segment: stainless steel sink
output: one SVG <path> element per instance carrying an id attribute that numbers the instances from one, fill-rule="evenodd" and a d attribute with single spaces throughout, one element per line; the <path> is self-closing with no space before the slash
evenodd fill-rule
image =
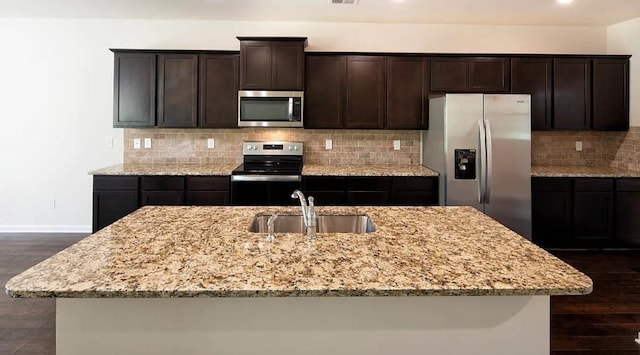
<path id="1" fill-rule="evenodd" d="M 366 215 L 318 215 L 317 224 L 317 233 L 356 233 L 360 234 L 373 232 L 377 229 L 370 217 Z M 274 224 L 274 233 L 304 233 L 304 224 L 302 215 L 279 215 Z M 260 233 L 267 233 L 267 221 L 271 215 L 257 215 L 249 228 L 249 232 Z"/>

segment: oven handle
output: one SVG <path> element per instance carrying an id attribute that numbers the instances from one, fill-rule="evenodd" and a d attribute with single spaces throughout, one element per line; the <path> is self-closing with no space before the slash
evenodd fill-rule
<path id="1" fill-rule="evenodd" d="M 299 175 L 231 175 L 231 182 L 301 182 L 301 176 Z"/>

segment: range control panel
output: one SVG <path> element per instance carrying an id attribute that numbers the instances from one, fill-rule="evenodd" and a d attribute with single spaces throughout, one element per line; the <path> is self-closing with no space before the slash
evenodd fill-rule
<path id="1" fill-rule="evenodd" d="M 303 155 L 303 142 L 270 141 L 247 141 L 243 143 L 243 155 Z"/>
<path id="2" fill-rule="evenodd" d="M 455 179 L 460 179 L 471 180 L 476 179 L 476 149 L 454 149 L 455 161 Z"/>

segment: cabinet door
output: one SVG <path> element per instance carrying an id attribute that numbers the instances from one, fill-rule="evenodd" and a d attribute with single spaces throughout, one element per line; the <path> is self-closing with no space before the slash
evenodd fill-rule
<path id="1" fill-rule="evenodd" d="M 344 128 L 345 122 L 345 95 L 346 73 L 346 56 L 307 56 L 306 69 L 306 82 L 305 99 L 304 122 L 305 128 Z"/>
<path id="2" fill-rule="evenodd" d="M 469 63 L 468 58 L 464 57 L 458 58 L 431 58 L 430 61 L 430 79 L 429 79 L 430 91 L 435 92 L 464 92 L 469 90 Z"/>
<path id="3" fill-rule="evenodd" d="M 395 205 L 415 205 L 419 206 L 432 205 L 438 205 L 439 196 L 438 183 L 438 177 L 401 177 L 397 176 L 392 178 L 392 190 L 391 203 Z"/>
<path id="4" fill-rule="evenodd" d="M 629 76 L 628 69 L 629 61 L 626 59 L 593 59 L 593 130 L 628 130 L 629 126 Z"/>
<path id="5" fill-rule="evenodd" d="M 197 127 L 197 107 L 198 55 L 176 54 L 158 54 L 158 101 L 157 105 L 158 113 L 158 127 Z"/>
<path id="6" fill-rule="evenodd" d="M 133 53 L 119 52 L 114 54 L 114 106 L 113 127 L 151 127 L 155 126 L 156 116 L 156 55 L 152 53 Z"/>
<path id="7" fill-rule="evenodd" d="M 607 246 L 610 242 L 613 235 L 613 192 L 580 192 L 576 191 L 574 194 L 574 232 L 577 246 L 582 247 L 598 247 Z"/>
<path id="8" fill-rule="evenodd" d="M 229 54 L 207 54 L 200 56 L 200 66 L 199 81 L 200 89 L 199 94 L 200 100 L 199 121 L 198 126 L 209 128 L 238 128 L 238 118 L 237 114 L 238 106 L 238 95 L 239 55 Z"/>
<path id="9" fill-rule="evenodd" d="M 554 82 L 553 86 L 554 98 L 554 125 L 555 129 L 577 130 L 586 130 L 591 128 L 591 61 L 588 59 L 570 58 L 554 58 Z"/>
<path id="10" fill-rule="evenodd" d="M 272 83 L 271 88 L 274 90 L 304 90 L 304 41 L 272 41 Z"/>
<path id="11" fill-rule="evenodd" d="M 134 211 L 139 207 L 138 200 L 138 176 L 93 176 L 93 217 L 92 230 L 95 232 Z"/>
<path id="12" fill-rule="evenodd" d="M 532 241 L 537 244 L 544 247 L 558 247 L 570 245 L 572 234 L 572 180 L 568 178 L 532 178 Z"/>
<path id="13" fill-rule="evenodd" d="M 510 58 L 499 58 L 477 57 L 472 57 L 469 61 L 469 88 L 471 92 L 484 92 L 504 93 L 509 92 L 510 87 Z"/>
<path id="14" fill-rule="evenodd" d="M 347 59 L 347 103 L 346 128 L 383 128 L 384 124 L 385 108 L 385 58 L 381 56 L 349 56 Z"/>
<path id="15" fill-rule="evenodd" d="M 576 241 L 576 246 L 583 247 L 600 247 L 607 246 L 612 241 L 614 218 L 613 211 L 614 207 L 613 194 L 614 180 L 609 178 L 575 178 L 574 183 L 574 237 Z"/>
<path id="16" fill-rule="evenodd" d="M 272 71 L 272 60 L 271 45 L 269 41 L 258 41 L 242 40 L 240 43 L 240 88 L 243 90 L 269 90 L 271 87 Z"/>
<path id="17" fill-rule="evenodd" d="M 615 241 L 617 246 L 627 247 L 631 246 L 636 247 L 640 246 L 640 218 L 637 217 L 640 216 L 640 179 L 624 178 L 616 180 L 616 239 Z"/>
<path id="18" fill-rule="evenodd" d="M 95 232 L 109 225 L 119 219 L 134 211 L 139 207 L 138 202 L 138 190 L 98 190 L 93 192 L 93 222 L 92 231 Z"/>
<path id="19" fill-rule="evenodd" d="M 511 93 L 531 95 L 531 124 L 532 130 L 548 130 L 552 128 L 552 61 L 550 58 L 513 58 L 511 62 Z"/>
<path id="20" fill-rule="evenodd" d="M 427 73 L 428 67 L 426 58 L 400 57 L 387 57 L 387 110 L 386 129 L 427 129 L 427 98 L 426 89 Z"/>

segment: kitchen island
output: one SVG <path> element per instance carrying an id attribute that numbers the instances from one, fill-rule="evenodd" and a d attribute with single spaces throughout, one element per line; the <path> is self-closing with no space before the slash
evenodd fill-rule
<path id="1" fill-rule="evenodd" d="M 375 222 L 376 232 L 363 234 L 339 233 L 319 233 L 316 239 L 308 242 L 301 234 L 279 234 L 273 242 L 267 242 L 264 235 L 247 231 L 256 214 L 297 214 L 300 208 L 286 207 L 144 207 L 8 281 L 6 289 L 12 297 L 57 297 L 57 347 L 60 354 L 164 353 L 279 354 L 343 354 L 438 353 L 537 354 L 549 352 L 549 297 L 555 295 L 575 295 L 591 293 L 591 279 L 471 207 L 318 207 L 318 214 L 366 214 Z"/>

